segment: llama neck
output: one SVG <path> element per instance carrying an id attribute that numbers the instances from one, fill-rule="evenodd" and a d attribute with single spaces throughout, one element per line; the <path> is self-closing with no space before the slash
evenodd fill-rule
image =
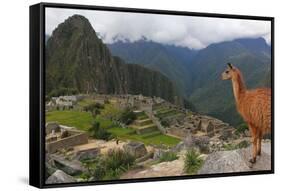
<path id="1" fill-rule="evenodd" d="M 236 74 L 232 79 L 232 83 L 234 96 L 237 104 L 239 104 L 240 101 L 242 96 L 243 96 L 246 90 L 246 87 L 244 81 L 240 72 L 237 72 L 237 76 Z"/>

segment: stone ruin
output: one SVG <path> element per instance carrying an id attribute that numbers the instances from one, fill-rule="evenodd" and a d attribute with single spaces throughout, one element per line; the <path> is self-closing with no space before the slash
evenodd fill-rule
<path id="1" fill-rule="evenodd" d="M 146 148 L 144 144 L 139 142 L 129 142 L 129 143 L 124 145 L 123 147 L 125 151 L 126 151 L 137 158 L 143 157 L 143 156 L 147 154 L 147 152 Z"/>
<path id="2" fill-rule="evenodd" d="M 77 130 L 73 128 L 70 128 L 65 126 L 59 125 L 55 122 L 49 122 L 48 124 L 47 122 L 45 129 L 46 135 L 45 139 L 46 143 L 46 152 L 49 153 L 54 153 L 61 149 L 68 149 L 74 147 L 74 146 L 88 143 L 88 136 L 86 132 Z"/>

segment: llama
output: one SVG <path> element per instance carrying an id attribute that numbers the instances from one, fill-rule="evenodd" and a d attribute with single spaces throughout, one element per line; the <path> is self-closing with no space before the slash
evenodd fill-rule
<path id="1" fill-rule="evenodd" d="M 244 120 L 248 125 L 251 134 L 253 147 L 252 152 L 252 156 L 248 162 L 255 163 L 257 155 L 261 155 L 261 142 L 264 134 L 271 132 L 271 88 L 260 88 L 252 90 L 248 90 L 245 85 L 242 75 L 238 68 L 235 67 L 228 63 L 228 67 L 222 74 L 222 80 L 231 80 L 232 82 L 233 91 L 237 110 Z"/>

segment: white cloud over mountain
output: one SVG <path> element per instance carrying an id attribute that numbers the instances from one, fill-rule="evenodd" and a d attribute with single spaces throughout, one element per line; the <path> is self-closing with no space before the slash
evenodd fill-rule
<path id="1" fill-rule="evenodd" d="M 112 43 L 116 40 L 123 40 L 136 41 L 141 39 L 144 37 L 150 40 L 161 43 L 187 47 L 194 49 L 200 49 L 209 45 L 209 44 L 233 40 L 239 38 L 252 38 L 263 37 L 269 45 L 271 42 L 271 25 L 270 21 L 251 20 L 202 17 L 183 16 L 167 15 L 151 14 L 103 11 L 83 10 L 74 9 L 46 8 L 46 33 L 51 34 L 54 29 L 67 18 L 75 14 L 83 15 L 89 20 L 95 30 L 103 39 L 104 43 Z"/>

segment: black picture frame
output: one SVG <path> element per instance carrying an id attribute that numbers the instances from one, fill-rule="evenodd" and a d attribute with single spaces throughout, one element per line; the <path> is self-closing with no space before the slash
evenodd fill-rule
<path id="1" fill-rule="evenodd" d="M 29 184 L 39 188 L 47 188 L 73 186 L 97 185 L 104 184 L 128 183 L 137 182 L 161 181 L 185 179 L 204 178 L 218 177 L 239 176 L 249 175 L 268 174 L 274 173 L 274 17 L 224 14 L 190 12 L 165 10 L 143 9 L 116 7 L 110 7 L 86 5 L 65 4 L 49 3 L 40 3 L 31 6 L 29 11 L 30 15 L 30 83 L 30 120 L 29 157 Z M 271 170 L 262 171 L 244 172 L 201 175 L 175 176 L 168 177 L 137 179 L 128 179 L 104 181 L 76 183 L 50 184 L 45 184 L 45 135 L 44 126 L 45 128 L 45 105 L 44 101 L 45 97 L 45 45 L 45 8 L 62 8 L 83 9 L 92 10 L 115 11 L 121 12 L 144 13 L 191 16 L 204 17 L 227 18 L 271 21 L 271 65 L 272 101 L 271 105 L 272 111 L 271 159 Z"/>

